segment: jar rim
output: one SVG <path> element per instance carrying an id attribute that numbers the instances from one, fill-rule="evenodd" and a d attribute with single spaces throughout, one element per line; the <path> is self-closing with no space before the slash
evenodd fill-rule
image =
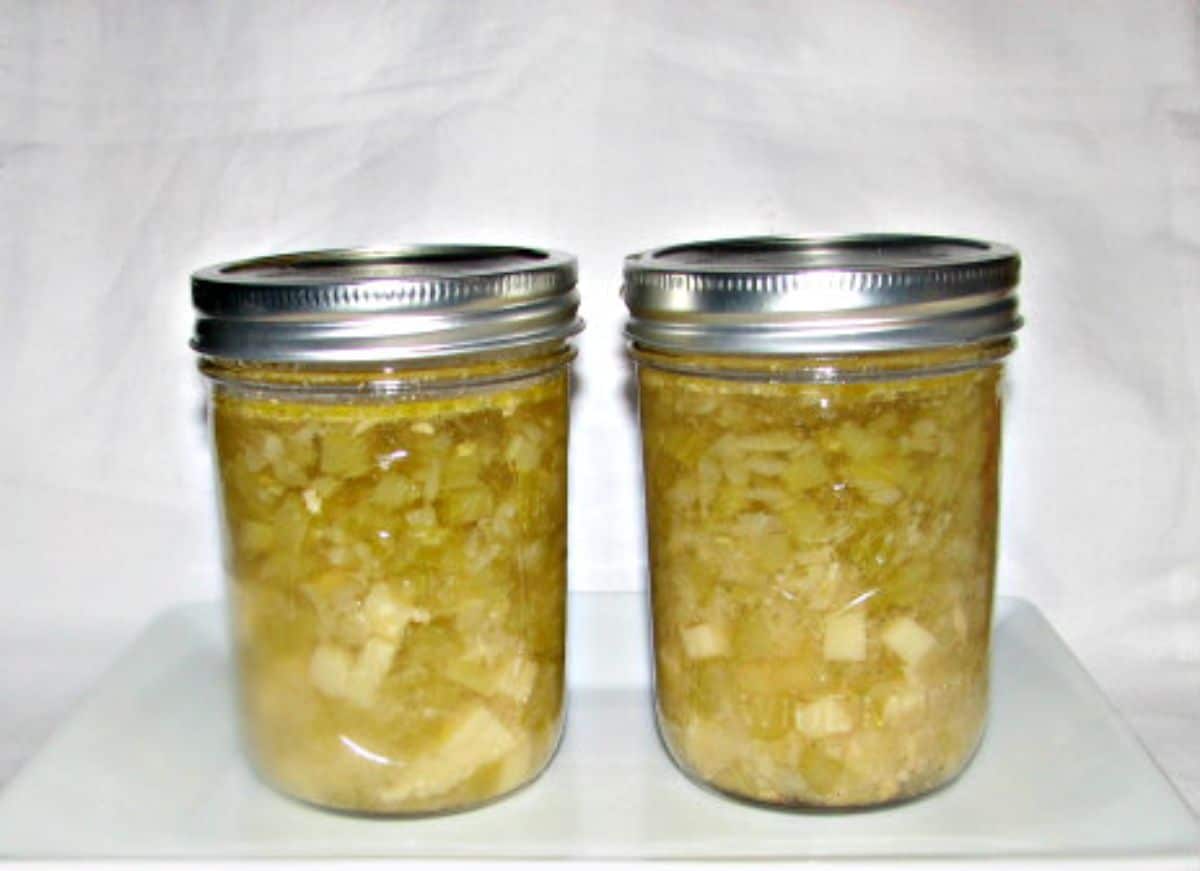
<path id="1" fill-rule="evenodd" d="M 379 363 L 342 362 L 330 363 L 228 360 L 202 356 L 198 370 L 213 387 L 232 392 L 258 394 L 284 400 L 325 403 L 389 401 L 497 389 L 536 379 L 568 367 L 576 357 L 576 350 L 567 343 L 548 343 L 543 345 L 510 350 L 494 355 L 472 355 Z"/>

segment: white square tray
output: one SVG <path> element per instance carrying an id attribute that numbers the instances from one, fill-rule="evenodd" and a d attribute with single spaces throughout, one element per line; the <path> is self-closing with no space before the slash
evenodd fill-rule
<path id="1" fill-rule="evenodd" d="M 953 786 L 928 798 L 895 808 L 841 815 L 792 813 L 750 808 L 692 786 L 674 769 L 657 742 L 650 709 L 646 604 L 638 594 L 579 594 L 571 597 L 570 708 L 565 743 L 546 774 L 533 786 L 504 801 L 471 813 L 423 820 L 375 820 L 325 813 L 280 797 L 254 779 L 239 756 L 231 711 L 230 677 L 220 610 L 216 604 L 183 605 L 158 618 L 89 698 L 0 796 L 0 858 L 74 863 L 106 858 L 113 867 L 135 861 L 237 864 L 238 860 L 296 862 L 341 859 L 352 865 L 383 859 L 442 859 L 457 867 L 537 859 L 547 868 L 587 859 L 613 865 L 770 861 L 859 867 L 935 865 L 944 868 L 988 861 L 990 867 L 1059 867 L 1068 860 L 1096 867 L 1197 868 L 1200 844 L 1196 820 L 1040 613 L 1025 600 L 1001 599 L 996 616 L 993 711 L 983 747 L 966 774 Z"/>

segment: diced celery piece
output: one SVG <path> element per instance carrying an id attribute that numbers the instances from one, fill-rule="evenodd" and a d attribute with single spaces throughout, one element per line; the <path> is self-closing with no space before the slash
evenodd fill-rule
<path id="1" fill-rule="evenodd" d="M 729 642 L 726 634 L 722 628 L 706 623 L 686 628 L 682 632 L 683 645 L 686 655 L 691 659 L 706 659 L 724 656 L 729 652 Z"/>
<path id="2" fill-rule="evenodd" d="M 823 645 L 824 656 L 827 660 L 859 662 L 865 660 L 867 651 L 866 616 L 862 610 L 855 609 L 848 612 L 830 615 L 825 618 Z"/>
<path id="3" fill-rule="evenodd" d="M 936 638 L 915 620 L 907 615 L 890 621 L 883 629 L 880 636 L 883 644 L 910 667 L 918 665 L 933 648 L 936 644 Z"/>
<path id="4" fill-rule="evenodd" d="M 846 699 L 837 696 L 829 695 L 796 706 L 794 713 L 795 729 L 812 739 L 849 732 L 854 728 L 855 720 L 850 706 Z"/>

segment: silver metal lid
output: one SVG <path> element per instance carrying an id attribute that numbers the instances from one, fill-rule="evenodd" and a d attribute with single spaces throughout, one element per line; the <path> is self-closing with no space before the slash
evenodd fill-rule
<path id="1" fill-rule="evenodd" d="M 698 242 L 656 249 L 632 255 L 625 260 L 623 296 L 631 314 L 625 332 L 638 346 L 671 352 L 749 354 L 797 354 L 883 351 L 978 342 L 1010 335 L 1021 326 L 1015 291 L 1021 265 L 1017 251 L 1007 246 L 969 239 L 916 235 L 878 234 L 813 238 L 756 237 Z"/>
<path id="2" fill-rule="evenodd" d="M 289 362 L 371 362 L 469 354 L 565 339 L 579 331 L 576 259 L 563 252 L 517 247 L 469 245 L 414 245 L 389 250 L 343 249 L 284 254 L 215 265 L 192 274 L 192 296 L 197 315 L 191 346 L 202 355 L 225 359 Z"/>

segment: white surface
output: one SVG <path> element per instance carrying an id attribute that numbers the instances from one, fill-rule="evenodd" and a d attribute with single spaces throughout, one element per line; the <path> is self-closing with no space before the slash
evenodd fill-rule
<path id="1" fill-rule="evenodd" d="M 1200 830 L 1187 809 L 1037 611 L 1023 600 L 1001 600 L 995 636 L 994 704 L 985 744 L 965 775 L 950 788 L 905 806 L 858 814 L 796 814 L 745 807 L 696 788 L 672 767 L 654 735 L 648 685 L 648 649 L 643 598 L 636 594 L 590 594 L 573 596 L 570 719 L 564 744 L 548 771 L 534 786 L 483 810 L 437 819 L 382 821 L 325 813 L 279 797 L 253 778 L 236 751 L 227 658 L 216 605 L 176 608 L 157 621 L 105 679 L 96 693 L 0 797 L 0 858 L 404 858 L 610 860 L 851 859 L 868 865 L 952 857 L 959 867 L 982 857 L 1054 866 L 1073 858 L 1191 868 L 1200 853 Z"/>
<path id="2" fill-rule="evenodd" d="M 161 607 L 217 594 L 219 576 L 199 386 L 185 342 L 191 325 L 185 275 L 206 262 L 268 251 L 347 243 L 446 239 L 533 242 L 578 251 L 589 329 L 582 340 L 572 453 L 572 583 L 579 589 L 638 589 L 644 575 L 635 432 L 618 337 L 620 257 L 648 245 L 733 233 L 904 229 L 974 234 L 1014 243 L 1025 253 L 1024 308 L 1029 320 L 1013 363 L 1006 439 L 1000 589 L 1036 600 L 1134 722 L 1198 808 L 1200 804 L 1200 52 L 1197 0 L 932 0 L 915 4 L 878 0 L 694 0 L 425 0 L 421 2 L 0 0 L 0 576 L 0 780 L 8 776 L 98 670 Z"/>

